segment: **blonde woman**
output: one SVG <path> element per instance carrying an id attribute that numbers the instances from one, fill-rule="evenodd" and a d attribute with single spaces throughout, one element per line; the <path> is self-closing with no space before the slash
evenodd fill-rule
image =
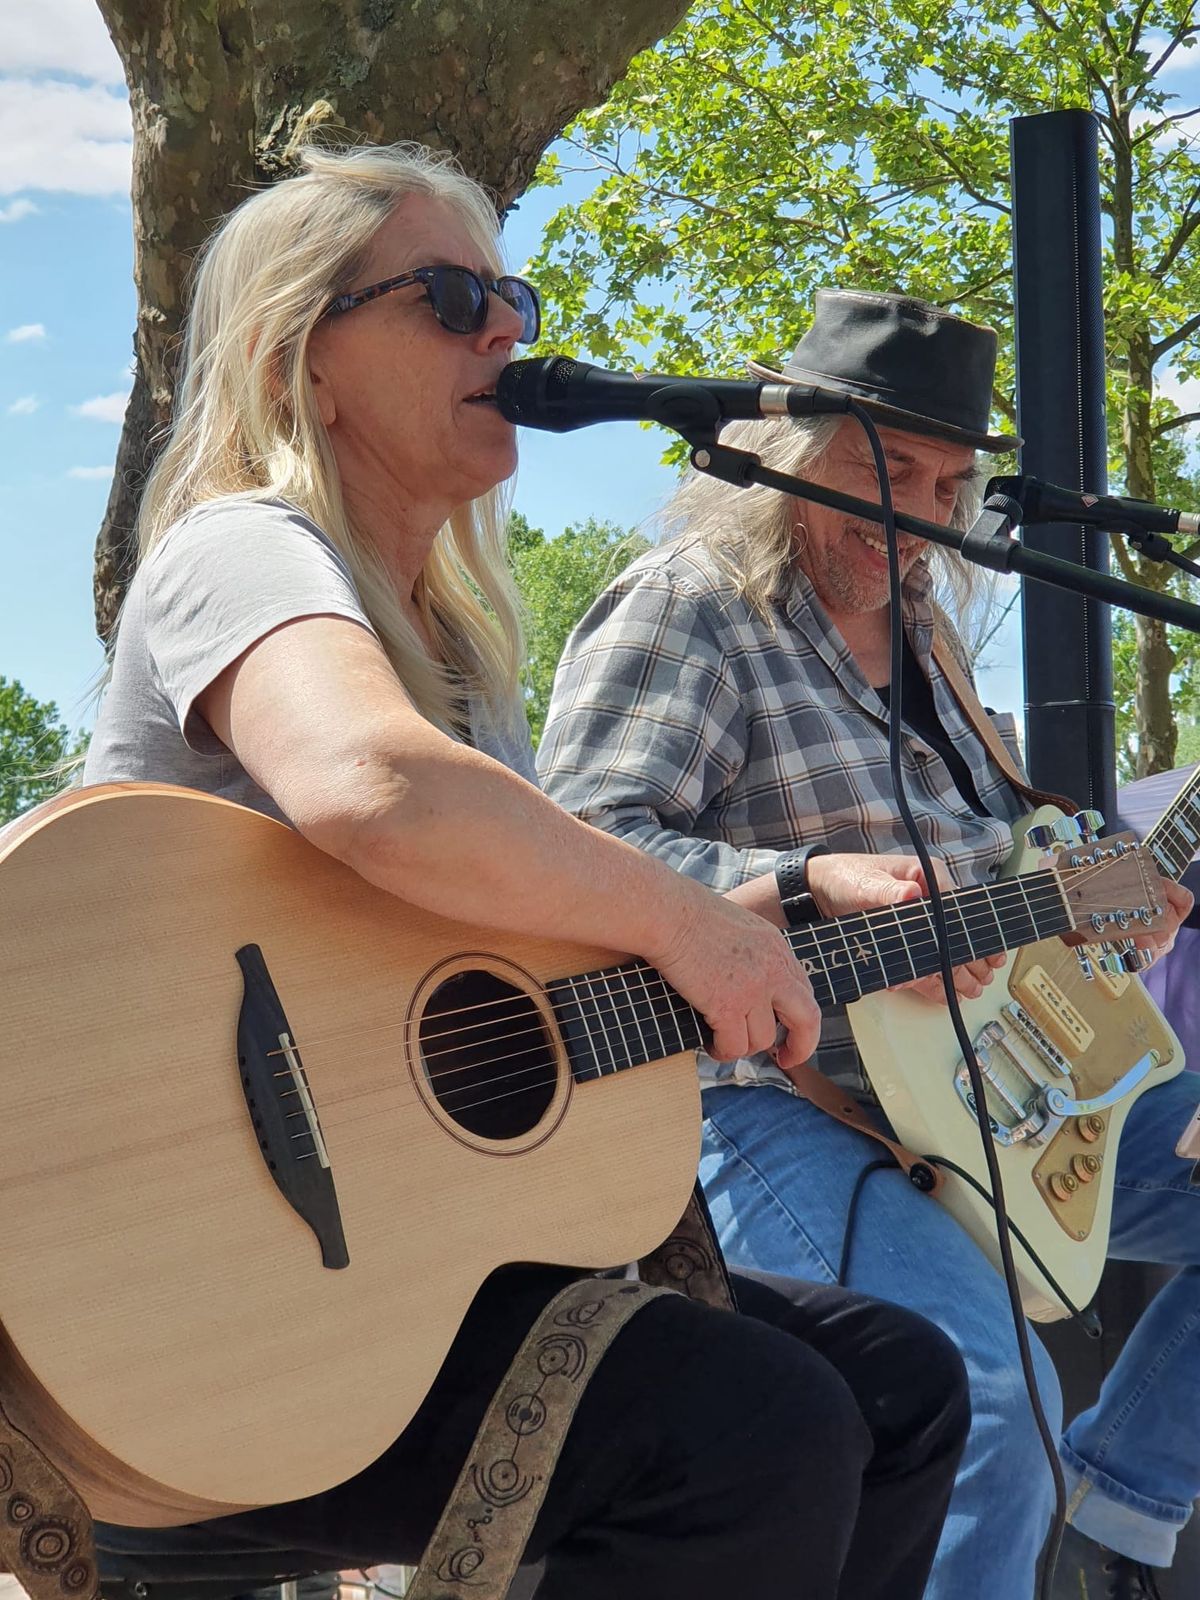
<path id="1" fill-rule="evenodd" d="M 776 927 L 561 811 L 538 792 L 517 689 L 521 634 L 503 559 L 501 485 L 516 469 L 515 435 L 490 398 L 516 343 L 537 338 L 539 306 L 533 287 L 502 272 L 494 214 L 485 194 L 444 159 L 410 147 L 306 153 L 302 173 L 245 202 L 217 229 L 197 273 L 174 429 L 147 487 L 139 527 L 141 562 L 127 598 L 85 780 L 158 779 L 218 794 L 282 819 L 368 880 L 408 902 L 491 927 L 629 951 L 656 965 L 710 1022 L 721 1058 L 772 1045 L 781 1026 L 785 1059 L 807 1057 L 819 1031 L 812 991 Z M 641 1312 L 618 1337 L 585 1393 L 527 1556 L 545 1559 L 542 1600 L 795 1595 L 799 1572 L 810 1597 L 919 1595 L 966 1423 L 958 1358 L 926 1324 L 840 1292 L 747 1283 L 742 1317 L 719 1313 L 671 1296 Z M 278 1572 L 413 1560 L 430 1532 L 488 1401 L 525 1332 L 567 1276 L 561 1268 L 508 1267 L 481 1288 L 426 1402 L 401 1438 L 366 1473 L 314 1499 L 177 1530 L 101 1529 L 109 1580 L 155 1584 L 226 1578 L 229 1591 Z"/>

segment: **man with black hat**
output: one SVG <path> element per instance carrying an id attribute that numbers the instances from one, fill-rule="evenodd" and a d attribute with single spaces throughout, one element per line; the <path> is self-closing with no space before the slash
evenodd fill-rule
<path id="1" fill-rule="evenodd" d="M 882 528 L 818 504 L 693 475 L 664 513 L 669 542 L 649 551 L 615 581 L 581 621 L 563 655 L 538 759 L 543 785 L 561 805 L 784 924 L 784 911 L 830 915 L 919 896 L 925 887 L 897 806 L 888 767 L 889 581 Z M 701 1173 L 727 1255 L 738 1264 L 832 1281 L 840 1273 L 853 1209 L 849 1284 L 918 1309 L 955 1337 L 972 1380 L 973 1426 L 928 1594 L 931 1600 L 1029 1600 L 1053 1499 L 1050 1476 L 1029 1408 L 1002 1281 L 954 1218 L 890 1170 L 857 1189 L 880 1147 L 800 1097 L 769 1056 L 720 1067 L 701 1057 L 706 1122 Z M 1167 1567 L 1200 1485 L 1200 1194 L 1172 1150 L 1195 1102 L 1195 1080 L 1182 1075 L 1134 1104 L 1121 1143 L 1113 1209 L 1112 1253 L 1184 1267 L 1146 1311 L 1094 1409 L 1073 1423 L 1061 1445 L 1073 1524 L 1059 1574 L 1073 1600 L 1153 1595 L 1151 1566 Z M 881 427 L 897 509 L 928 520 L 966 528 L 979 508 L 976 452 L 1006 453 L 1021 441 L 990 431 L 995 332 L 901 295 L 823 289 L 811 325 L 782 374 L 751 364 L 757 377 L 837 388 L 856 396 Z M 945 609 L 964 620 L 978 601 L 977 569 L 915 537 L 900 535 L 905 627 L 901 756 L 909 802 L 946 884 L 987 882 L 1012 851 L 1011 825 L 1029 810 L 949 686 L 945 653 L 968 665 Z M 870 501 L 880 498 L 869 444 L 854 419 L 733 423 L 721 436 L 783 470 Z M 845 1012 L 827 1015 L 814 1065 L 848 1092 L 871 1101 Z M 1053 1427 L 1062 1411 L 1054 1368 L 1034 1338 L 1037 1379 Z M 1191 904 L 1187 893 L 1170 884 L 1168 931 L 1143 940 L 1161 953 Z M 993 976 L 980 960 L 956 971 L 958 992 L 973 998 Z M 1013 718 L 993 715 L 998 734 L 1016 757 Z"/>

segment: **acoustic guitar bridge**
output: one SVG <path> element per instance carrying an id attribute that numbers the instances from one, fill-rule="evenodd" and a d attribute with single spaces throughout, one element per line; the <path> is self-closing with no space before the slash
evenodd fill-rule
<path id="1" fill-rule="evenodd" d="M 245 988 L 238 1023 L 238 1059 L 240 1079 L 260 1152 L 270 1175 L 284 1197 L 317 1237 L 324 1267 L 338 1270 L 350 1264 L 328 1153 L 317 1110 L 293 1035 L 260 947 L 248 944 L 236 952 Z"/>

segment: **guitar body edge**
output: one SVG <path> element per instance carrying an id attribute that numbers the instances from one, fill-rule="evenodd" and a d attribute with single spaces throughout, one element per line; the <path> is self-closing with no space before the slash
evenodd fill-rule
<path id="1" fill-rule="evenodd" d="M 1070 1118 L 1043 1144 L 996 1145 L 1007 1210 L 1074 1307 L 1084 1309 L 1093 1298 L 1107 1257 L 1116 1156 L 1125 1119 L 1138 1095 L 1176 1075 L 1185 1064 L 1180 1042 L 1136 976 L 1084 980 L 1074 949 L 1053 938 L 1011 953 L 977 1000 L 959 1000 L 967 1032 L 974 1041 L 990 1025 L 1012 1035 L 1014 1004 L 1054 1033 L 1052 1041 L 1071 1076 L 1060 1080 L 1075 1099 L 1104 1093 L 1152 1049 L 1160 1058 L 1134 1088 L 1102 1114 L 1100 1132 L 1079 1129 L 1085 1118 Z M 848 1007 L 848 1015 L 871 1085 L 898 1139 L 918 1154 L 951 1159 L 991 1192 L 978 1123 L 954 1085 L 963 1058 L 945 1008 L 902 990 L 864 997 Z M 967 1183 L 944 1168 L 945 1182 L 939 1198 L 997 1269 L 1001 1270 L 993 1206 Z M 1055 1321 L 1071 1314 L 1014 1233 L 1011 1239 L 1026 1314 L 1036 1321 Z M 1001 876 L 1035 869 L 1043 855 L 1022 844 L 1014 848 Z M 1062 813 L 1045 806 L 1014 826 L 1014 837 L 1023 840 L 1029 825 L 1054 820 Z M 1084 1182 L 1074 1178 L 1098 1162 L 1096 1169 Z M 1062 1186 L 1065 1174 L 1076 1180 L 1069 1192 Z M 1024 1052 L 1026 1035 L 1016 1041 Z"/>

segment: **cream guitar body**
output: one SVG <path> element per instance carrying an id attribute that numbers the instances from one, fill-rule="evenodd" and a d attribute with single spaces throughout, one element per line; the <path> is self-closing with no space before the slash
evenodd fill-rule
<path id="1" fill-rule="evenodd" d="M 1100 949 L 1089 948 L 1090 981 L 1075 949 L 1050 938 L 1012 952 L 979 999 L 960 1001 L 963 1017 L 985 1077 L 989 1110 L 1025 1310 L 1035 1320 L 1056 1320 L 1090 1304 L 1107 1258 L 1116 1157 L 1123 1124 L 1137 1097 L 1180 1072 L 1184 1056 L 1177 1038 L 1139 979 Z M 940 1198 L 997 1268 L 1000 1260 L 987 1169 L 961 1049 L 945 1009 L 902 990 L 866 996 L 847 1010 L 872 1089 L 900 1141 L 919 1154 L 947 1158 L 970 1174 L 983 1193 L 946 1167 Z M 1063 814 L 1046 806 L 1013 828 L 1017 844 L 1002 876 L 1030 870 L 1045 854 L 1023 841 L 1030 825 L 1052 826 Z M 1067 1306 L 1017 1236 L 1017 1229 L 1067 1299 Z"/>

